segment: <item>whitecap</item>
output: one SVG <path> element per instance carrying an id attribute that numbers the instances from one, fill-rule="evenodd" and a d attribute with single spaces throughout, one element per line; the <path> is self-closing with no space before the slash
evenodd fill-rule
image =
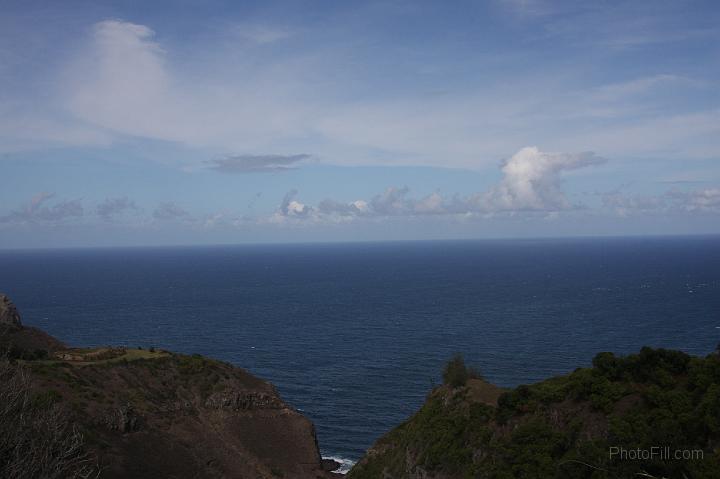
<path id="1" fill-rule="evenodd" d="M 331 472 L 342 474 L 344 475 L 348 473 L 353 466 L 354 466 L 356 462 L 351 460 L 335 456 L 322 456 L 322 459 L 327 459 L 334 460 L 342 465 L 336 470 Z"/>

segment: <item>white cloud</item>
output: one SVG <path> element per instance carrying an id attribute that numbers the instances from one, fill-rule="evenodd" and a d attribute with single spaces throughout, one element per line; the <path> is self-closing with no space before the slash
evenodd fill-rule
<path id="1" fill-rule="evenodd" d="M 352 216 L 367 214 L 369 210 L 368 203 L 362 200 L 358 200 L 348 203 L 344 203 L 329 199 L 325 199 L 318 204 L 317 209 L 320 214 L 329 215 Z"/>
<path id="2" fill-rule="evenodd" d="M 602 194 L 602 206 L 612 211 L 617 215 L 623 217 L 631 216 L 639 214 L 654 214 L 667 208 L 667 202 L 662 196 L 652 195 L 641 196 L 639 195 L 629 196 L 618 191 Z"/>
<path id="3" fill-rule="evenodd" d="M 291 190 L 284 197 L 279 209 L 279 213 L 283 216 L 290 217 L 307 217 L 312 212 L 312 208 L 311 208 L 296 200 L 297 190 Z"/>
<path id="4" fill-rule="evenodd" d="M 414 212 L 421 214 L 438 214 L 447 212 L 444 206 L 444 199 L 437 191 L 414 203 Z"/>
<path id="5" fill-rule="evenodd" d="M 720 212 L 720 188 L 705 188 L 687 192 L 671 192 L 667 195 L 676 201 L 678 206 L 682 209 L 692 212 Z"/>
<path id="6" fill-rule="evenodd" d="M 602 202 L 603 206 L 618 215 L 624 217 L 645 215 L 692 214 L 720 214 L 720 188 L 711 187 L 686 191 L 674 190 L 655 195 L 631 195 L 616 191 L 608 193 L 602 195 Z"/>
<path id="7" fill-rule="evenodd" d="M 502 169 L 504 177 L 501 183 L 493 188 L 488 192 L 480 195 L 475 198 L 476 203 L 483 209 L 489 211 L 536 210 L 544 210 L 553 211 L 567 209 L 571 206 L 560 186 L 561 176 L 563 172 L 601 163 L 606 161 L 590 152 L 577 154 L 557 153 L 548 153 L 542 152 L 536 147 L 524 147 L 504 163 Z"/>
<path id="8" fill-rule="evenodd" d="M 168 54 L 155 39 L 155 32 L 146 26 L 115 20 L 107 20 L 96 24 L 85 47 L 68 66 L 62 93 L 65 107 L 78 118 L 90 125 L 112 131 L 117 134 L 172 141 L 191 146 L 230 149 L 260 149 L 275 140 L 299 134 L 304 128 L 304 112 L 286 91 L 287 78 L 266 78 L 263 73 L 275 73 L 272 65 L 256 66 L 258 72 L 231 64 L 186 65 L 175 57 L 170 62 Z"/>
<path id="9" fill-rule="evenodd" d="M 388 216 L 407 214 L 413 210 L 412 201 L 406 198 L 410 190 L 406 187 L 399 188 L 391 187 L 386 189 L 383 193 L 375 196 L 370 202 L 371 209 L 375 215 Z"/>
<path id="10" fill-rule="evenodd" d="M 356 55 L 375 52 L 366 46 L 339 42 L 321 46 L 305 41 L 307 32 L 292 32 L 278 26 L 241 24 L 220 35 L 207 37 L 189 56 L 179 43 L 170 43 L 148 26 L 110 19 L 94 25 L 79 49 L 74 40 L 57 68 L 49 73 L 57 86 L 37 100 L 31 91 L 11 108 L 0 101 L 0 148 L 5 151 L 36 145 L 105 145 L 135 137 L 169 141 L 221 155 L 237 152 L 268 151 L 287 156 L 306 150 L 323 163 L 342 164 L 421 165 L 483 169 L 516 145 L 538 142 L 556 151 L 595 150 L 606 156 L 641 156 L 707 158 L 720 154 L 718 111 L 715 103 L 697 104 L 696 96 L 711 93 L 711 87 L 672 72 L 652 73 L 629 79 L 617 78 L 589 86 L 585 68 L 534 67 L 531 76 L 505 60 L 513 73 L 494 70 L 483 80 L 434 96 L 415 87 L 379 89 L 369 94 L 356 86 L 382 81 L 371 60 L 356 71 L 342 72 L 343 61 Z M 293 34 L 292 55 L 270 53 L 260 45 L 280 41 Z M 515 7 L 532 11 L 538 3 L 517 1 Z M 672 87 L 672 95 L 660 95 Z"/>
<path id="11" fill-rule="evenodd" d="M 528 213 L 554 213 L 575 208 L 562 190 L 561 179 L 564 172 L 600 164 L 606 161 L 590 152 L 574 154 L 541 152 L 537 147 L 524 147 L 502 164 L 503 179 L 487 191 L 477 193 L 466 198 L 455 196 L 447 198 L 436 192 L 418 199 L 410 197 L 408 187 L 390 187 L 368 201 L 358 200 L 348 203 L 325 198 L 315 209 L 295 200 L 298 190 L 292 190 L 285 196 L 277 213 L 278 218 L 294 217 L 315 220 L 342 217 L 378 217 L 444 215 L 486 215 Z"/>
<path id="12" fill-rule="evenodd" d="M 155 32 L 146 26 L 114 20 L 107 20 L 96 24 L 92 30 L 91 41 L 71 66 L 67 74 L 66 95 L 66 107 L 75 115 L 86 122 L 125 134 L 168 139 L 171 131 L 181 134 L 186 133 L 182 118 L 187 113 L 181 102 L 176 102 L 175 84 L 166 70 L 165 52 L 153 39 Z"/>

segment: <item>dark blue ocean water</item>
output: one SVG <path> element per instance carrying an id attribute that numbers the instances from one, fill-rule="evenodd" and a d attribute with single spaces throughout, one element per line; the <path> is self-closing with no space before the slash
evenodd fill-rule
<path id="1" fill-rule="evenodd" d="M 700 356 L 709 353 L 720 340 L 720 238 L 601 239 L 423 242 L 170 248 L 0 251 L 0 290 L 10 294 L 20 308 L 26 324 L 38 326 L 70 344 L 80 346 L 109 344 L 164 348 L 189 353 L 199 353 L 229 361 L 275 383 L 283 397 L 315 421 L 323 455 L 357 459 L 375 439 L 413 413 L 439 378 L 442 365 L 454 352 L 461 352 L 492 381 L 503 386 L 532 382 L 586 365 L 598 351 L 634 352 L 644 345 L 681 349 Z"/>

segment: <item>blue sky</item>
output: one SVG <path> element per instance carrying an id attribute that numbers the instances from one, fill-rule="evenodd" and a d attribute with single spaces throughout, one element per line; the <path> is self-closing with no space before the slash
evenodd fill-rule
<path id="1" fill-rule="evenodd" d="M 720 4 L 710 1 L 557 2 L 538 0 L 492 0 L 485 2 L 271 2 L 200 1 L 154 2 L 1 2 L 0 19 L 0 247 L 22 247 L 553 236 L 720 233 Z"/>

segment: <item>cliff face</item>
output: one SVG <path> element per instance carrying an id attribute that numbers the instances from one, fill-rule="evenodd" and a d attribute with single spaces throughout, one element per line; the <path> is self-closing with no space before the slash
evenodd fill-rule
<path id="1" fill-rule="evenodd" d="M 71 417 L 85 430 L 87 448 L 96 454 L 107 478 L 212 477 L 268 478 L 273 477 L 315 477 L 323 472 L 312 423 L 283 402 L 272 385 L 230 365 L 196 356 L 185 356 L 159 352 L 147 353 L 137 350 L 126 350 L 117 357 L 85 363 L 81 360 L 56 362 L 34 361 L 29 365 L 38 391 L 49 395 L 72 410 Z"/>
<path id="2" fill-rule="evenodd" d="M 571 374 L 497 394 L 495 401 L 491 386 L 475 380 L 462 387 L 443 386 L 433 390 L 420 410 L 410 419 L 381 438 L 349 473 L 348 479 L 553 478 L 720 478 L 720 355 L 712 354 L 705 358 L 692 357 L 680 352 L 644 348 L 639 354 L 621 358 L 603 352 L 595 358 L 593 368 L 577 370 Z M 693 458 L 674 458 L 675 451 L 689 451 Z M 633 453 L 642 455 L 655 451 L 654 457 L 633 457 Z"/>
<path id="3" fill-rule="evenodd" d="M 1 341 L 14 352 L 16 360 L 10 363 L 28 373 L 32 384 L 31 402 L 43 408 L 61 408 L 66 414 L 67 421 L 79 430 L 84 438 L 84 449 L 98 464 L 103 478 L 321 478 L 335 476 L 323 470 L 313 423 L 283 402 L 272 385 L 235 366 L 198 356 L 187 356 L 163 351 L 117 348 L 68 349 L 53 339 L 44 351 L 35 331 L 15 325 L 11 334 L 3 334 Z M 32 343 L 31 352 L 18 345 Z"/>

